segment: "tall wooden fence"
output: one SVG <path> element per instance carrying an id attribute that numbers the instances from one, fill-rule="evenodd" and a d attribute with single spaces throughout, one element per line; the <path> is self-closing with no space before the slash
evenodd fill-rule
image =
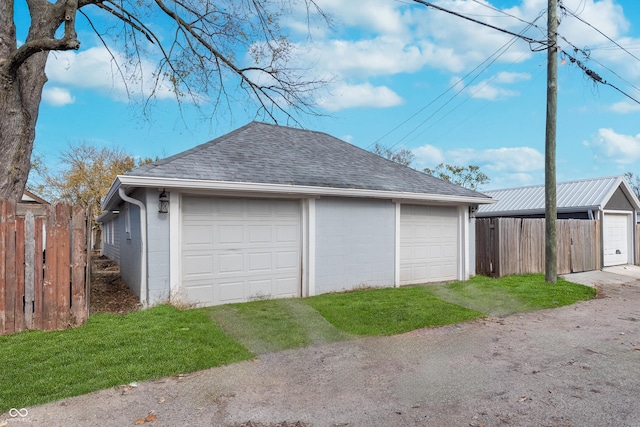
<path id="1" fill-rule="evenodd" d="M 0 201 L 0 336 L 29 329 L 52 330 L 66 328 L 84 323 L 88 315 L 89 264 L 88 237 L 88 214 L 82 207 L 59 204 L 54 206 L 17 204 L 11 201 Z"/>
<path id="2" fill-rule="evenodd" d="M 498 218 L 476 219 L 476 274 L 498 277 L 514 274 L 545 273 L 545 219 Z M 599 220 L 569 220 L 557 220 L 558 261 L 557 270 L 558 274 L 601 269 L 601 242 Z"/>

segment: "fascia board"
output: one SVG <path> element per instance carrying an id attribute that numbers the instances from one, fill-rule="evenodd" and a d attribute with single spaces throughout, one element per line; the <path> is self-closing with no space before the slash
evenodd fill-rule
<path id="1" fill-rule="evenodd" d="M 118 202 L 119 200 L 118 191 L 121 184 L 120 178 L 122 178 L 122 175 L 118 175 L 115 179 L 110 188 L 107 194 L 102 201 L 101 208 L 106 211 L 110 210 L 110 206 L 112 205 L 114 197 L 118 197 Z"/>
<path id="2" fill-rule="evenodd" d="M 197 180 L 169 178 L 155 178 L 124 175 L 118 177 L 116 182 L 105 199 L 105 205 L 108 205 L 110 197 L 116 183 L 123 187 L 144 187 L 173 188 L 184 190 L 199 190 L 264 193 L 269 194 L 282 194 L 310 196 L 332 196 L 381 198 L 403 200 L 430 201 L 469 204 L 493 204 L 496 200 L 486 197 L 470 197 L 446 195 L 375 190 L 328 187 L 320 187 L 276 184 L 237 182 Z"/>

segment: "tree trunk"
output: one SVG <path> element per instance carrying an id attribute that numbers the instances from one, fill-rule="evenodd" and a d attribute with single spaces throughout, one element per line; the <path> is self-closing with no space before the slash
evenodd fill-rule
<path id="1" fill-rule="evenodd" d="M 4 80 L 0 85 L 0 139 L 0 192 L 0 199 L 7 199 L 20 200 L 25 187 L 29 172 L 31 155 L 35 139 L 35 129 L 43 87 L 47 79 L 44 70 L 48 53 L 42 52 L 31 56 L 18 70 L 16 78 L 11 81 Z"/>

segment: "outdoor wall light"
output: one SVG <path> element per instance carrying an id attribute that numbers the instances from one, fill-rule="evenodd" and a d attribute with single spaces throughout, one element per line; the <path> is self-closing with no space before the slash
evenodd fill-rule
<path id="1" fill-rule="evenodd" d="M 159 207 L 158 212 L 161 213 L 168 213 L 169 211 L 169 198 L 164 188 L 163 190 L 159 196 Z"/>

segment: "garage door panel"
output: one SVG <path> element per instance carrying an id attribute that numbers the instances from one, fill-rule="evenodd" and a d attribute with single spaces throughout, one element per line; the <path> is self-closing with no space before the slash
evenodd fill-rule
<path id="1" fill-rule="evenodd" d="M 218 243 L 223 244 L 238 244 L 244 242 L 244 227 L 237 225 L 231 225 L 226 224 L 217 226 Z"/>
<path id="2" fill-rule="evenodd" d="M 271 251 L 267 253 L 251 253 L 247 254 L 249 261 L 249 273 L 270 272 L 273 268 L 272 255 Z"/>
<path id="3" fill-rule="evenodd" d="M 208 277 L 210 292 L 196 291 L 192 294 L 208 299 L 197 301 L 200 305 L 214 305 L 223 303 L 247 301 L 257 296 L 301 296 L 301 278 L 300 209 L 298 201 L 239 199 L 222 199 L 184 196 L 184 206 L 191 206 L 191 211 L 206 212 L 205 206 L 209 203 L 211 215 L 183 215 L 183 231 L 185 235 L 183 243 L 182 287 L 192 297 L 190 289 L 203 287 L 196 279 L 203 277 Z M 213 230 L 209 235 L 216 237 L 204 239 L 201 232 L 206 229 Z M 189 246 L 188 240 L 199 243 Z M 186 237 L 187 232 L 191 234 L 191 239 Z"/>
<path id="4" fill-rule="evenodd" d="M 222 274 L 229 273 L 239 273 L 244 271 L 244 255 L 240 253 L 221 253 L 223 254 L 218 254 L 217 259 L 218 272 Z"/>
<path id="5" fill-rule="evenodd" d="M 183 215 L 188 216 L 210 216 L 213 212 L 213 206 L 202 199 L 185 199 L 182 204 Z"/>
<path id="6" fill-rule="evenodd" d="M 299 236 L 299 227 L 292 225 L 277 225 L 276 228 L 276 241 L 279 243 L 297 243 Z"/>
<path id="7" fill-rule="evenodd" d="M 244 205 L 242 199 L 218 199 L 213 201 L 214 209 L 216 216 L 223 218 L 235 218 L 244 216 Z"/>
<path id="8" fill-rule="evenodd" d="M 209 282 L 208 284 L 194 285 L 185 290 L 184 297 L 186 302 L 190 303 L 197 304 L 202 301 L 213 300 L 214 298 L 213 292 L 213 287 Z"/>
<path id="9" fill-rule="evenodd" d="M 272 279 L 259 279 L 257 280 L 252 280 L 248 281 L 248 295 L 249 299 L 257 297 L 268 296 L 272 296 Z"/>
<path id="10" fill-rule="evenodd" d="M 188 272 L 186 276 L 190 278 L 196 279 L 204 276 L 211 277 L 213 276 L 213 255 L 188 255 L 184 257 L 185 269 Z"/>
<path id="11" fill-rule="evenodd" d="M 297 296 L 298 292 L 298 288 L 299 286 L 298 281 L 296 277 L 291 277 L 287 278 L 276 279 L 276 283 L 277 295 L 284 297 L 290 296 L 289 297 Z"/>
<path id="12" fill-rule="evenodd" d="M 299 254 L 295 251 L 289 251 L 287 252 L 278 252 L 276 255 L 277 265 L 276 263 L 276 268 L 278 271 L 297 268 L 299 264 Z"/>
<path id="13" fill-rule="evenodd" d="M 272 240 L 272 227 L 269 225 L 255 225 L 251 226 L 247 226 L 249 234 L 248 239 L 248 243 L 270 243 Z"/>
<path id="14" fill-rule="evenodd" d="M 213 227 L 205 225 L 195 225 L 193 226 L 189 226 L 184 228 L 184 235 L 183 239 L 185 248 L 196 249 L 204 248 L 213 246 Z"/>
<path id="15" fill-rule="evenodd" d="M 240 302 L 244 300 L 244 281 L 236 281 L 226 282 L 222 281 L 218 283 L 219 294 L 219 298 L 220 302 L 228 303 L 231 302 Z"/>

